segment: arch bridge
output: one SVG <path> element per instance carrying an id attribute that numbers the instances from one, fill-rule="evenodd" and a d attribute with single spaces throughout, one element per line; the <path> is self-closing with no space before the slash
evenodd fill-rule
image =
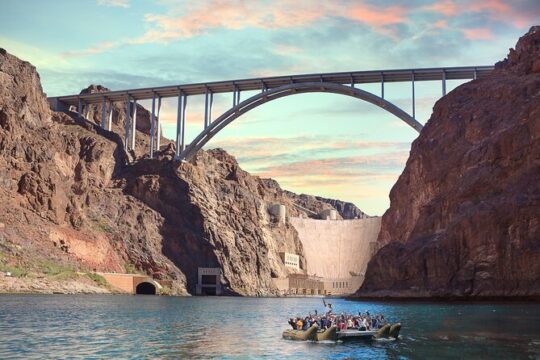
<path id="1" fill-rule="evenodd" d="M 416 119 L 415 92 L 415 83 L 419 81 L 441 81 L 441 96 L 446 95 L 446 80 L 462 80 L 475 79 L 487 76 L 494 68 L 493 66 L 470 66 L 466 67 L 451 67 L 326 73 L 256 78 L 134 89 L 88 94 L 79 94 L 48 98 L 53 110 L 64 111 L 72 106 L 76 107 L 79 115 L 84 117 L 90 104 L 102 104 L 101 125 L 104 129 L 112 130 L 112 102 L 127 102 L 124 143 L 126 150 L 134 149 L 136 132 L 137 101 L 152 99 L 149 157 L 154 158 L 154 152 L 160 148 L 160 135 L 161 131 L 160 112 L 162 98 L 178 97 L 176 133 L 176 160 L 189 160 L 215 135 L 234 120 L 252 109 L 272 100 L 291 95 L 303 93 L 322 92 L 346 95 L 371 103 L 391 113 L 419 132 L 423 126 Z M 189 144 L 185 143 L 186 108 L 188 97 L 205 96 L 204 130 Z M 409 113 L 385 99 L 385 83 L 410 82 L 411 90 L 412 109 Z M 233 96 L 231 108 L 212 121 L 212 113 L 213 95 L 219 93 L 229 93 Z M 380 95 L 375 94 L 359 89 L 356 84 L 380 83 Z M 258 91 L 255 95 L 241 101 L 240 96 L 243 91 Z"/>

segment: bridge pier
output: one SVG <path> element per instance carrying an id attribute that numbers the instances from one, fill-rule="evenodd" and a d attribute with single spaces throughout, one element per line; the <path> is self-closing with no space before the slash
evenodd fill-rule
<path id="1" fill-rule="evenodd" d="M 181 92 L 178 96 L 177 113 L 176 136 L 176 144 L 175 159 L 178 160 L 180 159 L 180 154 L 185 148 L 185 114 L 187 102 L 187 96 Z"/>
<path id="2" fill-rule="evenodd" d="M 384 99 L 384 93 L 385 87 L 384 89 L 385 84 L 384 79 L 384 75 L 381 71 L 381 98 Z"/>
<path id="3" fill-rule="evenodd" d="M 213 100 L 213 92 L 211 91 L 207 88 L 206 90 L 205 97 L 205 109 L 204 126 L 205 130 L 211 123 L 211 115 Z"/>
<path id="4" fill-rule="evenodd" d="M 79 119 L 82 120 L 83 116 L 82 110 L 83 108 L 83 103 L 81 99 L 79 97 L 78 102 L 78 111 Z"/>
<path id="5" fill-rule="evenodd" d="M 102 102 L 101 123 L 101 128 L 104 129 L 105 129 L 106 124 L 107 108 L 107 104 L 106 99 L 107 98 L 103 97 Z"/>
<path id="6" fill-rule="evenodd" d="M 135 98 L 132 103 L 132 111 L 131 130 L 131 142 L 130 146 L 131 150 L 135 150 L 136 142 L 136 128 L 137 108 L 137 101 Z"/>
<path id="7" fill-rule="evenodd" d="M 154 150 L 154 143 L 155 123 L 155 103 L 156 97 L 154 92 L 152 99 L 151 119 L 150 130 L 150 156 L 151 160 L 153 158 Z"/>
<path id="8" fill-rule="evenodd" d="M 442 76 L 442 96 L 445 96 L 446 94 L 446 73 L 443 69 Z"/>
<path id="9" fill-rule="evenodd" d="M 113 106 L 113 102 L 109 101 L 108 119 L 107 128 L 108 131 L 112 131 L 112 124 Z"/>
<path id="10" fill-rule="evenodd" d="M 233 90 L 233 107 L 237 106 L 239 104 L 240 100 L 240 91 L 237 85 L 234 85 Z"/>
<path id="11" fill-rule="evenodd" d="M 413 71 L 412 74 L 411 78 L 412 88 L 412 118 L 415 119 L 416 119 L 415 114 L 415 75 Z"/>
<path id="12" fill-rule="evenodd" d="M 162 101 L 162 97 L 158 95 L 158 101 L 156 119 L 156 125 L 154 134 L 155 140 L 154 142 L 155 146 L 155 151 L 159 151 L 160 149 L 161 125 L 160 116 L 160 112 Z"/>
<path id="13" fill-rule="evenodd" d="M 132 119 L 131 118 L 131 102 L 129 97 L 128 95 L 126 102 L 125 124 L 125 138 L 124 142 L 125 150 L 128 151 L 129 149 L 130 134 L 131 124 Z"/>

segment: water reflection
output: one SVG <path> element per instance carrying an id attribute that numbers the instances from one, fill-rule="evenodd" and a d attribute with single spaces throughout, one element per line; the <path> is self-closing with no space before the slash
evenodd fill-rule
<path id="1" fill-rule="evenodd" d="M 297 357 L 313 359 L 386 358 L 540 358 L 540 306 L 535 304 L 435 304 L 351 302 L 339 299 L 332 300 L 336 311 L 383 313 L 391 320 L 403 322 L 400 341 L 370 342 L 363 341 L 325 344 L 287 341 L 280 338 L 288 317 L 322 308 L 322 300 L 297 298 L 283 299 L 227 298 L 178 298 L 123 296 L 8 295 L 0 297 L 0 358 L 56 358 L 73 357 L 170 358 L 270 358 L 274 359 Z"/>

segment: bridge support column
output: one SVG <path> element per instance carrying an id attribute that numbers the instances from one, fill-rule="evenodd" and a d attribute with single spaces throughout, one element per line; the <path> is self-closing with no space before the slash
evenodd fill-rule
<path id="1" fill-rule="evenodd" d="M 205 113 L 204 128 L 206 129 L 211 123 L 211 115 L 213 100 L 213 92 L 208 89 L 207 88 L 205 95 Z"/>
<path id="2" fill-rule="evenodd" d="M 129 150 L 130 140 L 131 119 L 131 102 L 129 97 L 128 96 L 126 103 L 125 125 L 125 138 L 124 145 L 127 152 Z"/>
<path id="3" fill-rule="evenodd" d="M 83 104 L 83 117 L 84 119 L 88 119 L 89 113 L 89 105 L 83 102 L 84 106 Z"/>
<path id="4" fill-rule="evenodd" d="M 103 97 L 102 104 L 101 121 L 101 128 L 104 129 L 105 129 L 106 125 L 106 119 L 107 111 L 106 113 L 107 108 L 107 104 L 106 99 L 107 98 Z"/>
<path id="5" fill-rule="evenodd" d="M 150 133 L 150 158 L 153 158 L 154 149 L 154 145 L 155 125 L 155 99 L 156 101 L 155 94 L 154 94 L 152 98 L 152 104 Z"/>
<path id="6" fill-rule="evenodd" d="M 233 94 L 233 107 L 237 106 L 239 104 L 240 100 L 240 92 L 239 88 L 235 85 L 234 87 Z"/>
<path id="7" fill-rule="evenodd" d="M 175 159 L 178 160 L 180 159 L 180 154 L 185 148 L 185 113 L 187 102 L 187 96 L 180 93 L 178 96 L 177 115 L 176 138 L 176 148 Z"/>
<path id="8" fill-rule="evenodd" d="M 83 104 L 81 99 L 78 99 L 78 115 L 79 119 L 81 119 L 82 121 L 83 115 L 82 117 L 82 112 Z"/>
<path id="9" fill-rule="evenodd" d="M 384 86 L 385 86 L 384 79 L 384 75 L 385 74 L 381 73 L 381 98 L 384 99 L 384 89 L 385 91 Z"/>
<path id="10" fill-rule="evenodd" d="M 160 112 L 162 100 L 162 98 L 160 95 L 158 98 L 157 114 L 156 121 L 156 130 L 157 134 L 155 134 L 156 140 L 155 138 L 156 149 L 154 150 L 159 151 L 160 149 L 160 141 L 161 129 Z"/>
<path id="11" fill-rule="evenodd" d="M 445 96 L 446 94 L 446 73 L 447 72 L 443 71 L 442 76 L 442 95 Z"/>
<path id="12" fill-rule="evenodd" d="M 112 122 L 113 108 L 113 104 L 114 103 L 110 102 L 109 103 L 108 119 L 107 130 L 112 131 Z"/>
<path id="13" fill-rule="evenodd" d="M 134 99 L 132 105 L 132 114 L 133 112 L 131 123 L 131 145 L 130 143 L 131 150 L 135 150 L 136 138 L 136 128 L 137 108 L 137 101 L 138 100 Z"/>
<path id="14" fill-rule="evenodd" d="M 412 118 L 415 119 L 416 119 L 415 114 L 415 76 L 413 71 L 412 76 Z"/>

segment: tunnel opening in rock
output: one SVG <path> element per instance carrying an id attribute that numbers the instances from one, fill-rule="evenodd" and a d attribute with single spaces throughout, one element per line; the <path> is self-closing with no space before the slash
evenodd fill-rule
<path id="1" fill-rule="evenodd" d="M 156 288 L 154 284 L 147 282 L 142 282 L 136 286 L 136 294 L 147 295 L 156 295 Z"/>

